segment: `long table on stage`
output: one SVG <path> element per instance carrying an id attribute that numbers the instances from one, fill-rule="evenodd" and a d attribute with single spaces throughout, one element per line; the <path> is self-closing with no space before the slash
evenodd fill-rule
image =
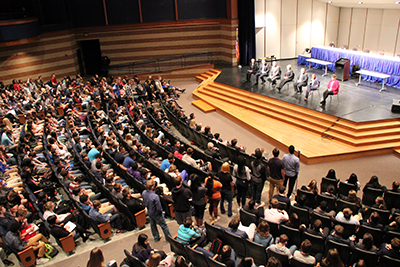
<path id="1" fill-rule="evenodd" d="M 390 75 L 390 77 L 386 79 L 385 84 L 393 87 L 400 88 L 400 58 L 375 54 L 367 53 L 362 52 L 329 47 L 321 46 L 317 46 L 312 48 L 311 53 L 311 58 L 318 59 L 326 61 L 334 62 L 340 58 L 345 58 L 350 59 L 351 65 L 359 65 L 361 69 L 365 69 Z M 366 81 L 383 83 L 383 79 L 375 76 L 368 76 L 363 76 Z M 335 68 L 334 64 L 328 66 L 328 69 L 334 72 Z"/>

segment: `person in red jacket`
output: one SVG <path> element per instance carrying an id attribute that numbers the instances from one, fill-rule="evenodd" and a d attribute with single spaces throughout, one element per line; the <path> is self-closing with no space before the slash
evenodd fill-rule
<path id="1" fill-rule="evenodd" d="M 338 94 L 339 90 L 339 80 L 338 82 L 337 77 L 334 73 L 331 77 L 331 79 L 328 84 L 327 88 L 328 89 L 324 91 L 322 100 L 321 100 L 320 104 L 323 106 L 324 106 L 326 102 L 326 98 L 330 95 L 334 95 Z"/>

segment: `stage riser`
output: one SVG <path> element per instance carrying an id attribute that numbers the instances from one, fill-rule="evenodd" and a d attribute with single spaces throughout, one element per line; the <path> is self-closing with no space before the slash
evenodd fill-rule
<path id="1" fill-rule="evenodd" d="M 221 90 L 226 93 L 230 92 L 236 96 L 241 96 L 265 103 L 267 105 L 272 106 L 277 109 L 293 110 L 300 114 L 314 119 L 323 122 L 331 124 L 334 123 L 338 126 L 356 132 L 363 132 L 367 131 L 378 130 L 391 129 L 400 127 L 400 119 L 394 119 L 378 121 L 374 121 L 361 123 L 355 123 L 341 118 L 338 122 L 338 117 L 326 114 L 313 110 L 289 103 L 274 99 L 240 89 L 213 82 L 215 83 L 210 84 L 209 87 Z"/>
<path id="2" fill-rule="evenodd" d="M 195 77 L 201 83 L 193 93 L 193 98 L 201 100 L 214 107 L 217 112 L 256 134 L 270 143 L 285 150 L 289 144 L 296 144 L 302 148 L 301 160 L 307 164 L 312 164 L 393 153 L 395 150 L 400 157 L 400 119 L 394 119 L 357 123 L 282 101 L 222 84 L 214 82 L 215 78 L 220 74 L 221 70 L 213 69 Z M 327 144 L 327 140 L 313 148 L 308 145 L 328 139 L 329 149 L 324 148 Z M 307 143 L 299 143 L 299 134 L 308 136 Z M 269 129 L 260 125 L 260 119 L 264 116 Z M 276 132 L 276 126 L 286 130 Z M 284 135 L 292 132 L 297 134 L 289 134 L 289 137 Z M 254 115 L 243 115 L 248 113 Z M 262 117 L 254 120 L 258 116 Z"/>
<path id="3" fill-rule="evenodd" d="M 330 128 L 329 133 L 324 133 L 332 123 L 324 127 L 322 127 L 316 123 L 310 125 L 310 122 L 295 116 L 288 117 L 288 114 L 283 111 L 280 112 L 277 110 L 263 106 L 256 102 L 256 100 L 252 101 L 219 91 L 217 92 L 209 87 L 212 87 L 207 85 L 199 94 L 204 94 L 245 108 L 250 109 L 262 115 L 271 117 L 276 119 L 313 132 L 319 134 L 323 133 L 328 136 L 355 146 L 361 146 L 378 144 L 390 142 L 400 142 L 400 130 L 398 129 L 392 132 L 385 132 L 374 134 L 357 136 L 354 133 L 346 131 L 337 126 Z M 339 134 L 346 135 L 346 136 L 337 135 Z M 367 140 L 373 138 L 375 138 L 374 140 Z M 366 140 L 360 140 L 365 138 Z M 261 110 L 257 108 L 262 108 Z M 346 138 L 347 135 L 349 138 Z"/>
<path id="4" fill-rule="evenodd" d="M 393 153 L 393 147 L 388 147 L 390 148 L 372 149 L 368 151 L 363 151 L 352 153 L 348 153 L 333 155 L 314 157 L 309 157 L 303 153 L 300 158 L 301 161 L 307 164 L 317 164 L 319 163 L 336 161 L 352 159 L 371 156 L 389 154 Z M 252 132 L 261 138 L 262 138 L 271 144 L 277 147 L 283 148 L 287 148 L 287 144 L 283 143 L 276 139 L 272 138 L 268 135 L 261 131 L 253 127 L 245 122 L 226 112 L 221 109 L 216 108 L 216 111 L 239 125 L 244 128 Z M 199 93 L 193 93 L 194 99 L 202 99 L 198 97 Z M 398 147 L 400 144 L 397 144 Z"/>

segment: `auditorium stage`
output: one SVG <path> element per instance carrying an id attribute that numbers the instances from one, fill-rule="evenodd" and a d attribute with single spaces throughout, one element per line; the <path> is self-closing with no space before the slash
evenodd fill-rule
<path id="1" fill-rule="evenodd" d="M 319 105 L 318 93 L 312 101 L 304 102 L 304 92 L 301 96 L 295 94 L 292 86 L 284 88 L 281 93 L 265 84 L 256 86 L 243 82 L 245 78 L 246 68 L 240 69 L 236 67 L 219 66 L 195 77 L 200 85 L 192 92 L 193 99 L 192 104 L 204 112 L 217 112 L 246 128 L 272 144 L 286 151 L 288 146 L 293 144 L 301 153 L 300 159 L 307 164 L 310 164 L 393 153 L 400 154 L 400 115 L 390 113 L 393 98 L 400 98 L 400 91 L 389 87 L 386 91 L 379 93 L 380 84 L 365 83 L 360 87 L 356 87 L 354 80 L 341 82 L 340 102 L 335 95 L 331 103 L 329 99 L 324 110 Z M 321 81 L 321 93 L 326 87 L 330 77 L 321 77 L 323 70 L 310 70 L 317 74 Z M 296 72 L 303 66 L 295 66 L 295 60 L 279 62 L 285 67 L 290 62 Z"/>
<path id="2" fill-rule="evenodd" d="M 222 71 L 215 81 L 224 84 L 291 103 L 325 113 L 356 122 L 360 122 L 373 121 L 387 119 L 400 118 L 400 114 L 391 113 L 391 108 L 393 99 L 400 99 L 400 90 L 392 87 L 386 86 L 387 90 L 380 93 L 381 83 L 374 83 L 363 81 L 359 87 L 355 86 L 357 79 L 350 79 L 344 82 L 340 81 L 339 104 L 336 97 L 332 98 L 332 103 L 328 100 L 324 109 L 320 107 L 318 93 L 315 94 L 312 100 L 304 101 L 305 93 L 306 88 L 303 88 L 303 94 L 295 94 L 292 83 L 289 84 L 289 88 L 285 86 L 280 93 L 276 89 L 272 89 L 267 82 L 263 84 L 254 85 L 255 79 L 253 75 L 251 83 L 244 83 L 248 66 L 241 68 L 224 65 L 216 65 L 215 67 L 221 69 Z M 324 70 L 318 69 L 312 69 L 306 72 L 311 76 L 312 72 L 316 74 L 321 83 L 320 89 L 320 97 L 326 88 L 332 73 L 328 71 L 329 75 L 322 77 Z M 301 65 L 297 65 L 297 60 L 283 60 L 277 62 L 282 68 L 282 76 L 285 73 L 287 64 L 291 64 L 297 79 L 299 71 L 302 67 L 308 69 L 308 67 Z"/>

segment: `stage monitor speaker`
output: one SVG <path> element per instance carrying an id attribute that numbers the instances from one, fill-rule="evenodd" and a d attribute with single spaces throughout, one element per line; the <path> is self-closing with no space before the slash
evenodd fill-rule
<path id="1" fill-rule="evenodd" d="M 394 113 L 400 113 L 400 99 L 393 99 L 393 102 L 391 110 Z"/>

